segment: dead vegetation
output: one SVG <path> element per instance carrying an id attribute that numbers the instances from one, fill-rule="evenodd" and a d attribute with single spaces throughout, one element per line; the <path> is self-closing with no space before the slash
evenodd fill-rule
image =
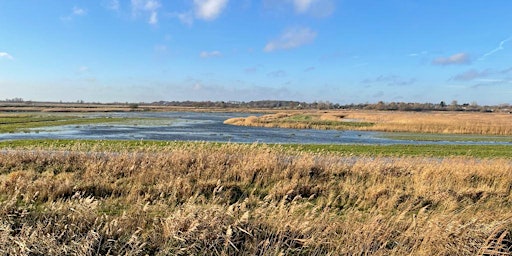
<path id="1" fill-rule="evenodd" d="M 0 154 L 0 253 L 6 255 L 202 255 L 327 255 L 507 255 L 511 254 L 512 208 L 512 162 L 508 159 L 495 159 L 399 157 L 355 157 L 309 153 L 295 153 L 274 147 L 239 145 L 184 144 L 179 147 L 151 148 L 132 151 L 85 151 L 78 145 L 71 151 L 38 150 L 4 151 Z"/>
<path id="2" fill-rule="evenodd" d="M 237 118 L 229 119 L 224 123 L 228 124 L 250 126 L 293 128 L 336 129 L 344 130 L 348 129 L 353 130 L 360 130 L 390 132 L 440 133 L 443 134 L 467 134 L 490 135 L 512 135 L 512 115 L 505 113 L 480 113 L 476 112 L 472 113 L 454 112 L 414 112 L 358 111 L 321 111 L 319 112 L 294 112 L 264 115 L 260 117 L 253 116 L 245 118 Z"/>

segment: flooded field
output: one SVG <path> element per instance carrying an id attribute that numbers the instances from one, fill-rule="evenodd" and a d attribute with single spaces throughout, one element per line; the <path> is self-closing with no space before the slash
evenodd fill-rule
<path id="1" fill-rule="evenodd" d="M 265 143 L 290 143 L 313 144 L 510 144 L 506 142 L 484 141 L 472 141 L 467 139 L 456 141 L 424 141 L 389 138 L 385 133 L 379 132 L 298 129 L 267 128 L 259 127 L 242 127 L 223 124 L 224 120 L 234 117 L 248 116 L 244 113 L 206 113 L 184 112 L 141 112 L 137 113 L 80 114 L 89 117 L 99 117 L 126 118 L 126 122 L 103 123 L 80 125 L 70 125 L 34 128 L 27 132 L 10 133 L 0 134 L 0 140 L 33 139 L 93 139 L 116 140 L 142 140 L 193 141 L 235 142 L 248 143 L 258 142 Z"/>

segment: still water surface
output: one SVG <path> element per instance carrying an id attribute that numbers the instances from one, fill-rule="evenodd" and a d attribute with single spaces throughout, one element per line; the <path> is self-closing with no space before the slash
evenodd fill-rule
<path id="1" fill-rule="evenodd" d="M 142 140 L 193 141 L 235 142 L 250 143 L 259 142 L 264 143 L 292 143 L 315 144 L 497 144 L 493 142 L 448 142 L 444 141 L 434 142 L 426 142 L 388 139 L 383 137 L 383 133 L 377 132 L 351 131 L 319 130 L 291 129 L 234 126 L 222 124 L 224 120 L 233 117 L 244 117 L 250 115 L 245 113 L 204 113 L 182 112 L 144 112 L 140 113 L 124 113 L 90 114 L 95 115 L 116 117 L 139 118 L 143 120 L 131 121 L 125 123 L 80 125 L 72 125 L 53 127 L 38 128 L 29 133 L 20 133 L 0 134 L 0 140 L 33 139 L 95 139 L 118 140 Z"/>

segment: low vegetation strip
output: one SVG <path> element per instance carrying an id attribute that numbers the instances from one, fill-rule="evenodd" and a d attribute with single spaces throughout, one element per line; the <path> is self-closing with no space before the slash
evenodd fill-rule
<path id="1" fill-rule="evenodd" d="M 142 145 L 138 150 L 136 144 L 129 150 L 105 146 L 76 142 L 58 146 L 49 145 L 15 150 L 5 150 L 0 153 L 0 253 L 8 255 L 40 254 L 185 255 L 367 255 L 469 255 L 510 254 L 512 223 L 512 161 L 508 158 L 476 159 L 468 157 L 451 157 L 445 158 L 415 157 L 343 156 L 321 152 L 309 152 L 276 146 L 258 145 L 195 143 Z"/>
<path id="2" fill-rule="evenodd" d="M 79 125 L 101 123 L 107 123 L 125 121 L 127 120 L 123 118 L 97 117 L 69 116 L 55 115 L 7 115 L 3 114 L 5 115 L 0 115 L 0 133 L 27 132 L 34 128 L 57 126 L 68 125 Z"/>
<path id="3" fill-rule="evenodd" d="M 388 157 L 410 157 L 414 156 L 423 157 L 437 157 L 439 158 L 457 156 L 462 156 L 476 158 L 512 158 L 512 145 L 407 145 L 403 144 L 387 145 L 341 144 L 337 145 L 333 144 L 239 144 L 238 147 L 260 147 L 264 148 L 268 147 L 278 150 L 283 150 L 293 153 L 304 153 L 331 154 L 339 156 Z M 233 144 L 228 143 L 208 142 L 161 141 L 132 140 L 46 140 L 22 140 L 0 141 L 0 149 L 27 150 L 35 151 L 40 150 L 46 151 L 50 150 L 69 151 L 83 150 L 90 151 L 133 151 L 156 152 L 163 150 L 169 150 L 173 149 L 203 147 L 219 148 Z"/>

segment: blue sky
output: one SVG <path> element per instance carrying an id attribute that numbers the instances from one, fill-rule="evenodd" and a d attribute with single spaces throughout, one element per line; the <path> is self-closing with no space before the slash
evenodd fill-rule
<path id="1" fill-rule="evenodd" d="M 325 101 L 345 104 L 383 101 L 428 102 L 453 101 L 484 104 L 512 103 L 512 15 L 512 1 L 376 0 L 129 0 L 0 0 L 0 99 L 20 97 L 26 100 L 112 102 L 137 102 L 197 100 L 227 101 L 274 100 Z"/>

